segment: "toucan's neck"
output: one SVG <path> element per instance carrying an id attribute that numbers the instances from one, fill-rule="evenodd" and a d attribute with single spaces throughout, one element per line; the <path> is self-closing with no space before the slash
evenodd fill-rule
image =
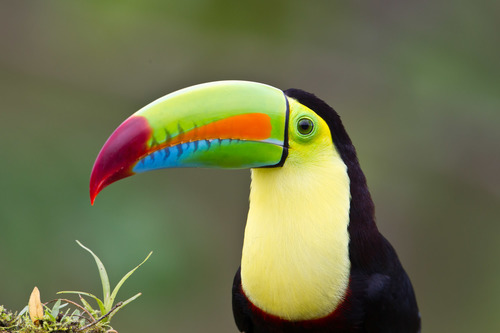
<path id="1" fill-rule="evenodd" d="M 298 89 L 287 89 L 285 94 L 313 110 L 328 124 L 336 151 L 347 166 L 347 170 L 350 181 L 350 191 L 351 195 L 349 231 L 350 239 L 350 257 L 352 268 L 354 270 L 360 267 L 365 271 L 369 268 L 376 269 L 377 262 L 372 260 L 374 251 L 380 248 L 380 243 L 384 241 L 376 226 L 374 214 L 374 205 L 367 186 L 366 179 L 361 169 L 357 156 L 356 151 L 346 131 L 338 114 L 328 105 L 323 101 L 312 94 L 303 91 Z"/>
<path id="2" fill-rule="evenodd" d="M 249 212 L 242 255 L 241 272 L 243 290 L 252 303 L 267 313 L 289 320 L 305 320 L 323 317 L 332 312 L 343 299 L 348 284 L 350 269 L 348 232 L 350 197 L 349 179 L 346 166 L 333 149 L 330 148 L 331 153 L 307 165 L 300 165 L 287 160 L 282 168 L 260 169 L 253 169 Z"/>

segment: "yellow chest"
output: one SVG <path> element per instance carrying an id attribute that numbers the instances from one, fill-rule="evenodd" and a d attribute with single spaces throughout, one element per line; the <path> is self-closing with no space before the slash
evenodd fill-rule
<path id="1" fill-rule="evenodd" d="M 249 213 L 245 233 L 241 266 L 242 288 L 252 303 L 267 313 L 289 320 L 306 320 L 324 317 L 333 311 L 343 299 L 349 282 L 350 265 L 348 249 L 349 239 L 348 230 L 350 193 L 349 182 L 345 165 L 341 160 L 332 155 L 317 163 L 299 169 L 291 162 L 287 162 L 283 167 L 274 169 L 252 169 L 252 183 Z"/>

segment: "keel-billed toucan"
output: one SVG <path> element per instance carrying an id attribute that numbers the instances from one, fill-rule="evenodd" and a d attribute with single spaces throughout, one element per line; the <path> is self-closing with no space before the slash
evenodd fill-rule
<path id="1" fill-rule="evenodd" d="M 221 81 L 189 87 L 167 95 L 144 107 L 122 123 L 106 142 L 95 161 L 90 180 L 91 202 L 104 187 L 122 178 L 154 169 L 183 167 L 252 168 L 250 203 L 244 238 L 241 265 L 235 277 L 232 292 L 234 317 L 239 330 L 248 333 L 295 332 L 394 332 L 415 333 L 420 331 L 420 317 L 412 286 L 393 248 L 377 229 L 374 216 L 374 206 L 354 148 L 336 112 L 324 102 L 312 94 L 296 89 L 283 91 L 264 84 L 241 81 Z"/>

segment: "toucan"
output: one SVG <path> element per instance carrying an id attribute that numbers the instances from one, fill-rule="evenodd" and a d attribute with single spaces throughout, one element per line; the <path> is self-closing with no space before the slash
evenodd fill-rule
<path id="1" fill-rule="evenodd" d="M 219 81 L 192 86 L 166 95 L 144 107 L 125 120 L 109 137 L 97 157 L 90 178 L 90 195 L 92 204 L 100 191 L 109 184 L 135 174 L 162 168 L 199 167 L 238 169 L 251 168 L 250 206 L 245 228 L 241 264 L 235 276 L 232 291 L 233 314 L 239 331 L 247 333 L 285 333 L 362 332 L 413 333 L 420 332 L 420 316 L 412 284 L 391 244 L 378 231 L 375 221 L 373 203 L 353 145 L 337 113 L 322 100 L 310 93 L 297 89 L 282 90 L 260 83 L 244 81 Z"/>

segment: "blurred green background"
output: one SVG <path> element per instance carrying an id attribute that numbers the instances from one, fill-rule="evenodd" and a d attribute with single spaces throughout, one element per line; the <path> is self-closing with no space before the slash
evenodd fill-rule
<path id="1" fill-rule="evenodd" d="M 100 255 L 114 284 L 153 249 L 153 257 L 126 283 L 118 298 L 123 300 L 142 290 L 143 296 L 114 317 L 114 327 L 121 332 L 235 332 L 230 303 L 231 282 L 239 261 L 248 202 L 249 171 L 175 170 L 153 172 L 122 181 L 102 192 L 93 208 L 88 201 L 88 180 L 92 164 L 103 143 L 121 121 L 147 103 L 169 92 L 197 83 L 225 79 L 242 79 L 267 83 L 283 89 L 294 87 L 313 92 L 338 110 L 357 150 L 377 207 L 378 226 L 395 246 L 417 292 L 425 332 L 500 332 L 500 284 L 499 247 L 500 165 L 499 2 L 445 1 L 441 0 L 412 2 L 252 1 L 252 5 L 230 0 L 146 1 L 49 1 L 0 1 L 0 303 L 15 311 L 25 306 L 33 286 L 38 285 L 45 301 L 55 298 L 57 290 L 82 290 L 101 294 L 98 275 L 93 258 L 74 243 L 76 238 Z"/>

